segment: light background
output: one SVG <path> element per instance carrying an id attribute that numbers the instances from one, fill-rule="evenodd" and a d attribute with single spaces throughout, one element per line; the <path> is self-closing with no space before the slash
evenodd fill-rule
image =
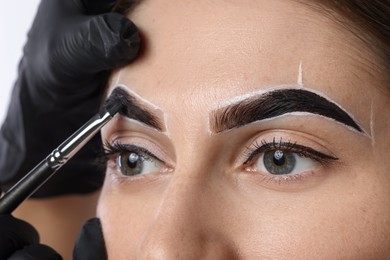
<path id="1" fill-rule="evenodd" d="M 0 0 L 1 9 L 3 10 L 0 16 L 0 74 L 1 78 L 0 93 L 0 125 L 3 121 L 6 113 L 10 98 L 11 91 L 14 83 L 17 77 L 17 68 L 19 61 L 22 56 L 22 50 L 27 38 L 27 33 L 31 25 L 39 4 L 40 0 L 25 0 L 21 1 L 17 0 Z"/>

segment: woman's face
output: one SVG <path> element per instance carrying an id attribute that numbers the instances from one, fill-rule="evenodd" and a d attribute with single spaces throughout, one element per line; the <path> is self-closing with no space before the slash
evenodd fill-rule
<path id="1" fill-rule="evenodd" d="M 383 77 L 375 68 L 375 57 L 349 32 L 324 15 L 298 2 L 277 0 L 235 1 L 174 1 L 153 0 L 142 2 L 130 16 L 143 33 L 145 49 L 137 61 L 113 74 L 108 95 L 119 85 L 134 99 L 127 115 L 118 116 L 102 130 L 103 139 L 110 151 L 106 178 L 99 203 L 98 210 L 110 259 L 319 259 L 382 259 L 390 256 L 390 162 L 388 158 L 390 110 L 387 94 L 381 90 L 385 85 Z"/>

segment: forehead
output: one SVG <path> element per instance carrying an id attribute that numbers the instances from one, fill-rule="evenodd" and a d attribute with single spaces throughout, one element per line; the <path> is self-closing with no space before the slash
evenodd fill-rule
<path id="1" fill-rule="evenodd" d="M 360 81 L 367 75 L 358 71 L 355 50 L 359 48 L 348 33 L 340 28 L 328 18 L 310 10 L 306 6 L 294 1 L 283 0 L 231 1 L 179 1 L 145 0 L 130 16 L 140 29 L 144 39 L 144 52 L 137 61 L 114 74 L 112 82 L 126 84 L 139 94 L 163 109 L 177 114 L 178 105 L 182 111 L 208 111 L 227 99 L 280 84 L 296 84 L 299 65 L 302 64 L 303 83 L 315 89 L 326 93 L 342 104 L 352 90 L 355 96 L 361 96 L 367 91 L 361 87 Z M 332 96 L 332 92 L 337 92 L 336 97 Z"/>

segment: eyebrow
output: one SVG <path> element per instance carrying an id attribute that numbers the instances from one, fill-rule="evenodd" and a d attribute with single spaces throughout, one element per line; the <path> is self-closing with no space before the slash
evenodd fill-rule
<path id="1" fill-rule="evenodd" d="M 299 112 L 305 112 L 319 115 L 336 120 L 336 121 L 354 129 L 360 132 L 363 132 L 361 128 L 352 118 L 348 113 L 341 108 L 335 103 L 313 92 L 301 89 L 284 89 L 280 90 L 275 90 L 258 96 L 245 99 L 235 104 L 213 111 L 210 118 L 210 122 L 212 131 L 218 133 L 231 129 L 241 127 L 256 121 L 277 117 L 288 113 Z"/>
<path id="2" fill-rule="evenodd" d="M 122 108 L 118 113 L 128 118 L 136 120 L 153 128 L 157 130 L 162 131 L 163 130 L 161 121 L 154 113 L 143 106 L 137 102 L 137 99 L 122 88 L 116 87 L 105 101 L 104 106 L 111 106 L 114 104 L 121 103 L 123 104 Z"/>

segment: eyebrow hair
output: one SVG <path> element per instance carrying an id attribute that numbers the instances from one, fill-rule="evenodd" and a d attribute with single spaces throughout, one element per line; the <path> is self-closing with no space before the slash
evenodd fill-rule
<path id="1" fill-rule="evenodd" d="M 135 97 L 131 95 L 126 91 L 122 88 L 116 87 L 105 101 L 104 106 L 112 106 L 113 104 L 122 103 L 123 105 L 119 113 L 120 114 L 128 118 L 136 120 L 160 131 L 163 130 L 161 122 L 157 116 L 152 112 L 148 110 L 138 103 Z"/>
<path id="2" fill-rule="evenodd" d="M 235 104 L 213 111 L 210 118 L 210 122 L 212 131 L 219 133 L 227 130 L 244 126 L 253 122 L 271 118 L 294 112 L 306 112 L 319 115 L 333 119 L 360 132 L 363 132 L 360 126 L 342 109 L 335 103 L 313 92 L 301 89 L 281 89 L 268 92 L 259 96 L 245 99 Z"/>

